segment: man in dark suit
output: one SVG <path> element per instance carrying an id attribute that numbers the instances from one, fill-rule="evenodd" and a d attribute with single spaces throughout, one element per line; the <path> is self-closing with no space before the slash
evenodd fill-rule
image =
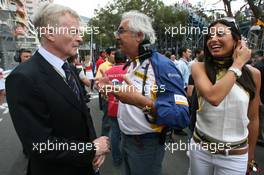
<path id="1" fill-rule="evenodd" d="M 96 135 L 90 113 L 83 99 L 83 95 L 80 90 L 79 82 L 66 61 L 67 58 L 76 54 L 78 47 L 82 41 L 79 29 L 79 16 L 72 9 L 56 4 L 48 4 L 41 8 L 34 21 L 35 27 L 38 29 L 41 46 L 32 57 L 29 61 L 20 64 L 8 77 L 6 81 L 7 99 L 13 123 L 29 161 L 27 173 L 31 175 L 92 175 L 94 169 L 98 169 L 104 161 L 105 154 L 109 152 L 109 142 L 107 137 L 100 137 L 96 139 Z"/>

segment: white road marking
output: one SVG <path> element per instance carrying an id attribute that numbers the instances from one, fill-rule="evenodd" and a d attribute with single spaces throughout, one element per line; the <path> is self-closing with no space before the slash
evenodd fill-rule
<path id="1" fill-rule="evenodd" d="M 2 103 L 4 104 L 0 105 L 0 109 L 3 110 L 2 114 L 7 114 L 9 111 L 8 104 L 6 103 Z"/>

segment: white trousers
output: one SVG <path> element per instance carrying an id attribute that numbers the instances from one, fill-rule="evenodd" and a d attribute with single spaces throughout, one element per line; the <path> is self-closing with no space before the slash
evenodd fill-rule
<path id="1" fill-rule="evenodd" d="M 234 155 L 224 156 L 226 155 L 213 154 L 208 151 L 202 149 L 199 144 L 194 142 L 192 138 L 190 143 L 195 145 L 195 150 L 194 147 L 190 150 L 190 174 L 193 175 L 245 175 L 247 170 L 248 155 L 247 153 L 242 155 Z"/>

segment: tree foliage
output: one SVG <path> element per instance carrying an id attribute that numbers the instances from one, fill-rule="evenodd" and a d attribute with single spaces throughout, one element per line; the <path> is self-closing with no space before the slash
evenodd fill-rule
<path id="1" fill-rule="evenodd" d="M 112 46 L 115 46 L 115 41 L 114 37 L 113 32 L 117 30 L 121 20 L 121 15 L 125 12 L 132 10 L 137 10 L 144 13 L 149 16 L 153 19 L 153 27 L 156 33 L 158 39 L 156 44 L 158 48 L 162 49 L 175 48 L 183 44 L 190 44 L 190 47 L 197 44 L 197 37 L 188 35 L 177 34 L 171 35 L 171 33 L 166 33 L 166 29 L 170 28 L 169 32 L 172 32 L 172 28 L 178 28 L 182 26 L 190 25 L 190 19 L 195 19 L 191 17 L 194 13 L 201 18 L 197 20 L 199 21 L 212 22 L 216 17 L 219 18 L 224 15 L 216 12 L 211 15 L 204 13 L 203 8 L 198 6 L 190 6 L 186 8 L 182 8 L 182 4 L 175 4 L 175 6 L 167 6 L 160 0 L 112 0 L 114 1 L 103 7 L 95 10 L 95 17 L 90 20 L 88 26 L 93 27 L 91 26 L 99 27 L 99 33 L 94 36 L 94 42 L 97 46 L 97 48 L 104 48 Z M 225 6 L 226 15 L 229 16 L 235 17 L 239 22 L 247 20 L 247 16 L 242 12 L 242 8 L 235 14 L 232 13 L 231 2 L 237 0 L 218 0 L 223 2 Z M 263 10 L 260 10 L 259 7 L 261 0 L 244 0 L 244 4 L 249 4 L 242 7 L 249 6 L 252 11 L 252 13 L 256 19 L 263 19 Z M 86 34 L 84 38 L 86 43 L 89 40 L 90 36 Z"/>
<path id="2" fill-rule="evenodd" d="M 115 45 L 115 42 L 113 32 L 117 29 L 119 24 L 121 20 L 121 16 L 124 12 L 132 10 L 137 10 L 144 13 L 149 16 L 153 19 L 153 26 L 159 41 L 158 45 L 164 44 L 165 32 L 165 27 L 170 26 L 177 26 L 186 24 L 187 18 L 187 13 L 182 10 L 176 10 L 174 6 L 166 6 L 162 1 L 158 0 L 151 0 L 147 1 L 143 0 L 115 0 L 109 4 L 105 7 L 95 10 L 95 17 L 90 20 L 89 26 L 95 26 L 99 27 L 100 34 L 94 36 L 94 41 L 99 47 L 104 48 Z M 88 39 L 88 37 L 85 38 Z"/>

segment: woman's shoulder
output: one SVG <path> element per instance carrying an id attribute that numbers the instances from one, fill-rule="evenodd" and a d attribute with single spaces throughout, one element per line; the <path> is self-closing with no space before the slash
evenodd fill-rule
<path id="1" fill-rule="evenodd" d="M 250 71 L 255 82 L 255 83 L 259 84 L 261 80 L 261 75 L 260 71 L 256 68 L 250 65 L 246 65 L 247 67 Z"/>
<path id="2" fill-rule="evenodd" d="M 203 70 L 204 68 L 204 63 L 202 62 L 194 62 L 191 66 L 192 71 L 193 69 L 198 70 L 196 69 L 200 70 Z"/>
<path id="3" fill-rule="evenodd" d="M 246 65 L 248 69 L 249 69 L 253 76 L 260 76 L 260 71 L 256 68 L 250 65 Z"/>

